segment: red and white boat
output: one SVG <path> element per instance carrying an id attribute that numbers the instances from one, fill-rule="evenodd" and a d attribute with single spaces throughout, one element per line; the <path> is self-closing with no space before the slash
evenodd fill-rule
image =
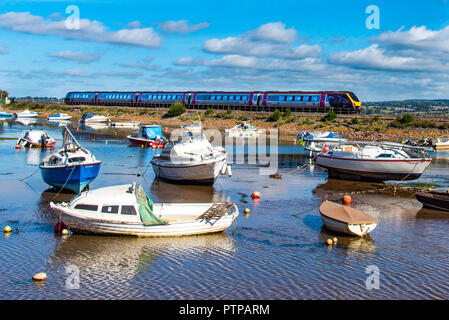
<path id="1" fill-rule="evenodd" d="M 133 144 L 144 147 L 158 148 L 162 148 L 166 145 L 168 141 L 163 135 L 161 126 L 157 125 L 142 125 L 139 131 L 127 136 L 128 140 Z"/>
<path id="2" fill-rule="evenodd" d="M 50 137 L 46 131 L 42 130 L 34 130 L 30 129 L 22 132 L 22 136 L 18 140 L 16 144 L 16 149 L 23 148 L 54 148 L 56 143 L 54 139 Z"/>
<path id="3" fill-rule="evenodd" d="M 315 158 L 318 165 L 327 169 L 329 178 L 348 180 L 373 181 L 400 180 L 413 180 L 419 178 L 431 163 L 432 159 L 426 152 L 427 149 L 422 147 L 415 147 L 389 142 L 368 143 L 364 142 L 353 142 L 334 146 L 327 152 L 319 153 Z"/>

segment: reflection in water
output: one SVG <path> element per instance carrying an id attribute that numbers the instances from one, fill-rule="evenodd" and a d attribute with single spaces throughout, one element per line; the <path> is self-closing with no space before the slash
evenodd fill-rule
<path id="1" fill-rule="evenodd" d="M 41 162 L 41 157 L 43 154 L 41 149 L 35 148 L 30 148 L 26 150 L 27 154 L 27 158 L 26 163 L 30 165 L 39 165 Z"/>
<path id="2" fill-rule="evenodd" d="M 70 202 L 76 195 L 65 190 L 61 190 L 59 193 L 55 188 L 51 188 L 44 191 L 41 195 L 39 200 L 38 207 L 41 219 L 45 222 L 50 224 L 54 224 L 58 222 L 58 218 L 56 214 L 50 209 L 49 204 L 51 202 L 59 203 L 64 202 Z"/>
<path id="3" fill-rule="evenodd" d="M 36 124 L 40 121 L 36 118 L 19 118 L 15 120 L 15 122 L 24 125 L 29 125 Z"/>
<path id="4" fill-rule="evenodd" d="M 425 208 L 423 207 L 417 212 L 416 217 L 418 219 L 448 219 L 449 221 L 449 212 L 445 211 L 431 209 L 429 208 Z"/>
<path id="5" fill-rule="evenodd" d="M 345 248 L 366 253 L 375 253 L 376 249 L 376 246 L 374 241 L 369 234 L 362 237 L 353 237 L 336 233 L 322 226 L 318 237 L 321 242 L 325 243 L 328 238 L 332 239 L 335 237 L 338 239 L 337 244 L 338 246 L 342 246 Z"/>
<path id="6" fill-rule="evenodd" d="M 52 257 L 53 261 L 58 263 L 62 261 L 65 265 L 76 265 L 81 272 L 83 286 L 99 286 L 103 290 L 116 287 L 121 281 L 124 285 L 142 270 L 148 270 L 155 260 L 164 256 L 168 259 L 182 261 L 184 256 L 194 255 L 200 257 L 207 252 L 217 256 L 217 260 L 235 251 L 233 240 L 224 233 L 216 233 L 218 234 L 187 237 L 155 238 L 141 238 L 71 235 L 57 247 Z M 170 270 L 166 270 L 166 276 L 170 276 Z"/>
<path id="7" fill-rule="evenodd" d="M 217 191 L 214 186 L 190 185 L 180 185 L 172 184 L 155 179 L 150 188 L 150 193 L 153 201 L 158 202 L 203 202 L 207 203 L 212 202 L 223 202 L 229 200 L 229 194 L 226 198 L 225 191 Z"/>

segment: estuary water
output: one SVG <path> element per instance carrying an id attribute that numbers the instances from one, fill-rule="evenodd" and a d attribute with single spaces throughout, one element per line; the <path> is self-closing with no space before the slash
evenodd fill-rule
<path id="1" fill-rule="evenodd" d="M 134 238 L 78 235 L 58 236 L 52 231 L 58 218 L 47 208 L 50 201 L 68 201 L 75 196 L 69 193 L 57 194 L 43 182 L 37 166 L 50 151 L 15 149 L 15 139 L 30 126 L 9 121 L 0 123 L 0 226 L 20 227 L 20 232 L 0 235 L 0 299 L 449 299 L 449 249 L 448 245 L 449 214 L 425 209 L 411 194 L 359 193 L 374 188 L 369 184 L 328 180 L 326 171 L 308 162 L 301 147 L 293 144 L 279 146 L 278 162 L 281 179 L 261 174 L 257 165 L 237 164 L 232 166 L 232 177 L 220 177 L 213 187 L 172 185 L 154 180 L 154 173 L 149 162 L 156 151 L 132 146 L 124 139 L 122 129 L 111 129 L 108 137 L 74 125 L 74 133 L 82 145 L 94 153 L 103 162 L 99 177 L 90 185 L 91 189 L 112 185 L 139 182 L 154 202 L 206 202 L 230 200 L 236 203 L 241 213 L 232 227 L 219 234 L 174 238 Z M 337 235 L 338 244 L 330 247 L 325 245 L 326 239 L 336 236 L 323 228 L 318 208 L 323 198 L 340 199 L 345 192 L 352 192 L 353 206 L 378 218 L 379 224 L 369 237 L 361 239 Z M 449 154 L 437 153 L 430 167 L 420 179 L 408 183 L 427 183 L 446 191 L 449 185 Z M 57 149 L 62 143 L 62 127 L 37 123 L 32 127 L 45 129 L 57 142 Z M 43 283 L 35 283 L 30 279 L 36 272 L 46 272 L 49 278 Z M 378 289 L 369 285 L 373 270 L 379 270 Z M 250 196 L 255 190 L 262 193 L 261 199 L 255 202 Z M 250 215 L 242 214 L 245 208 L 250 208 Z M 79 287 L 75 282 L 79 270 Z M 295 171 L 298 165 L 303 166 L 301 171 Z"/>

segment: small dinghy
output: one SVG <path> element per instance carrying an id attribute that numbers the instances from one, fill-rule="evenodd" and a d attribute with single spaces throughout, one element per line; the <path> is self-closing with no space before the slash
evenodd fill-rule
<path id="1" fill-rule="evenodd" d="M 56 113 L 58 114 L 50 115 L 48 116 L 47 120 L 50 121 L 71 120 L 69 119 L 73 118 L 69 115 L 64 113 Z"/>
<path id="2" fill-rule="evenodd" d="M 155 155 L 151 162 L 154 171 L 157 178 L 168 182 L 180 184 L 190 184 L 213 185 L 218 176 L 227 173 L 231 175 L 231 169 L 227 164 L 226 160 L 227 156 L 226 150 L 222 147 L 213 147 L 204 135 L 200 134 L 195 136 L 191 132 L 187 132 L 180 143 L 172 143 L 163 149 L 160 155 Z"/>
<path id="3" fill-rule="evenodd" d="M 25 110 L 25 111 L 18 113 L 16 113 L 14 114 L 16 118 L 34 118 L 38 117 L 39 113 L 37 112 L 33 112 L 29 110 Z"/>
<path id="4" fill-rule="evenodd" d="M 225 129 L 225 134 L 227 137 L 238 138 L 256 138 L 263 132 L 262 130 L 258 130 L 255 126 L 253 126 L 246 122 L 240 122 L 242 123 L 238 123 L 235 127 L 229 129 Z"/>
<path id="5" fill-rule="evenodd" d="M 220 232 L 228 229 L 239 214 L 237 206 L 233 202 L 215 203 L 154 203 L 145 193 L 142 186 L 135 183 L 133 184 L 121 185 L 101 188 L 82 193 L 76 197 L 69 203 L 56 204 L 50 201 L 50 208 L 56 210 L 62 221 L 72 232 L 79 233 L 110 235 L 127 235 L 143 237 L 183 236 Z"/>
<path id="6" fill-rule="evenodd" d="M 189 125 L 181 125 L 181 128 L 186 131 L 189 132 L 197 133 L 201 133 L 202 129 L 202 125 L 201 121 L 194 121 Z"/>
<path id="7" fill-rule="evenodd" d="M 423 207 L 434 209 L 436 210 L 449 211 L 449 192 L 433 191 L 424 191 L 422 192 L 417 192 L 416 195 L 417 200 L 423 204 Z"/>
<path id="8" fill-rule="evenodd" d="M 81 147 L 70 131 L 65 127 L 63 147 L 59 150 L 50 155 L 45 158 L 40 166 L 42 177 L 45 183 L 58 189 L 66 189 L 77 193 L 81 192 L 84 188 L 96 178 L 100 169 L 101 161 L 96 159 L 91 152 Z"/>
<path id="9" fill-rule="evenodd" d="M 166 145 L 168 141 L 163 135 L 161 126 L 157 125 L 142 125 L 139 132 L 135 132 L 127 137 L 132 144 L 144 147 L 158 148 L 162 148 Z"/>
<path id="10" fill-rule="evenodd" d="M 22 136 L 18 140 L 16 144 L 16 149 L 25 148 L 54 148 L 55 144 L 55 140 L 49 136 L 47 132 L 43 130 L 34 130 L 30 129 L 22 132 Z"/>
<path id="11" fill-rule="evenodd" d="M 350 207 L 326 200 L 326 201 L 322 203 L 319 209 L 324 226 L 330 230 L 337 232 L 361 237 L 367 234 L 376 228 L 377 224 L 377 219 L 359 210 Z"/>
<path id="12" fill-rule="evenodd" d="M 92 113 L 87 113 L 83 114 L 81 119 L 80 120 L 81 123 L 86 124 L 105 123 L 109 123 L 110 121 L 110 119 L 104 116 L 98 115 L 94 113 L 90 112 Z"/>

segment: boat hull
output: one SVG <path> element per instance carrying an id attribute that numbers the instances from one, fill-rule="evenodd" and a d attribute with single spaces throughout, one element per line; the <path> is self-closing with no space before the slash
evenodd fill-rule
<path id="1" fill-rule="evenodd" d="M 169 182 L 179 184 L 211 185 L 213 185 L 216 179 L 217 178 L 226 162 L 226 157 L 222 157 L 215 161 L 203 164 L 176 165 L 166 164 L 162 161 L 154 160 L 151 163 L 156 176 L 158 179 Z"/>
<path id="2" fill-rule="evenodd" d="M 58 189 L 63 188 L 74 192 L 79 193 L 97 177 L 101 166 L 101 161 L 93 164 L 88 164 L 64 166 L 40 166 L 42 177 L 45 183 Z"/>
<path id="3" fill-rule="evenodd" d="M 132 236 L 143 237 L 173 237 L 197 235 L 221 232 L 229 228 L 238 215 L 238 209 L 233 213 L 227 214 L 212 224 L 203 220 L 193 219 L 189 221 L 171 223 L 160 225 L 145 226 L 140 223 L 117 223 L 99 220 L 85 219 L 71 214 L 65 210 L 57 208 L 61 215 L 61 220 L 72 232 L 84 234 Z M 52 203 L 51 208 L 55 208 Z"/>
<path id="4" fill-rule="evenodd" d="M 375 229 L 378 223 L 362 224 L 351 224 L 333 219 L 321 214 L 321 218 L 324 226 L 328 229 L 338 233 L 361 237 L 369 233 Z"/>
<path id="5" fill-rule="evenodd" d="M 431 159 L 407 160 L 388 160 L 339 158 L 320 154 L 316 156 L 316 163 L 320 166 L 326 168 L 328 171 L 329 178 L 346 180 L 369 181 L 375 181 L 379 182 L 389 180 L 413 180 L 419 178 L 425 170 L 431 164 Z"/>
<path id="6" fill-rule="evenodd" d="M 438 210 L 445 211 L 449 211 L 449 198 L 448 194 L 441 193 L 441 195 L 445 195 L 446 199 L 443 199 L 438 197 L 434 197 L 424 194 L 426 193 L 417 192 L 416 195 L 417 200 L 423 204 L 423 207 Z"/>
<path id="7" fill-rule="evenodd" d="M 128 135 L 128 139 L 132 144 L 144 147 L 158 148 L 159 149 L 163 148 L 165 145 L 166 144 L 162 142 L 158 142 L 154 140 L 149 139 L 145 139 L 129 136 Z"/>

